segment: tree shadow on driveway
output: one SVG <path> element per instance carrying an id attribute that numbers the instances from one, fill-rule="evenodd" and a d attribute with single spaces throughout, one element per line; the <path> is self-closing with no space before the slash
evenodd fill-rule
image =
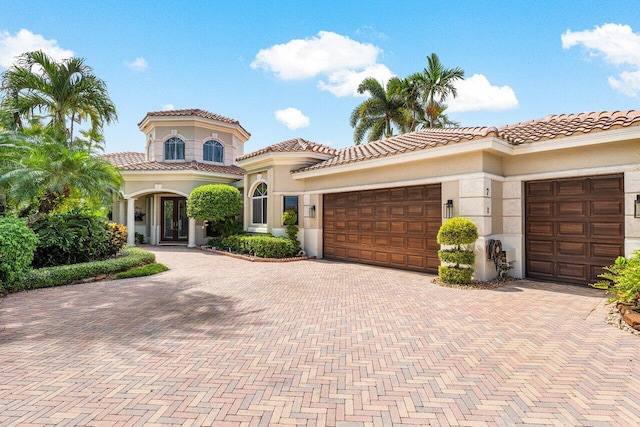
<path id="1" fill-rule="evenodd" d="M 242 302 L 232 297 L 212 293 L 187 280 L 169 284 L 164 279 L 101 282 L 34 291 L 11 295 L 0 307 L 0 325 L 4 326 L 4 331 L 0 330 L 0 348 L 5 344 L 27 339 L 34 345 L 39 341 L 54 341 L 63 340 L 69 345 L 90 345 L 101 342 L 128 345 L 141 344 L 149 340 L 164 339 L 184 340 L 210 338 L 226 338 L 239 335 L 244 327 L 264 323 L 263 318 L 254 315 L 262 311 L 240 306 Z"/>

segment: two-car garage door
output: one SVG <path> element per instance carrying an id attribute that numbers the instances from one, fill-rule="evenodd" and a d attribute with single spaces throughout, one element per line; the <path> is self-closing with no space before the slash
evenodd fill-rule
<path id="1" fill-rule="evenodd" d="M 437 254 L 439 247 L 436 238 L 441 222 L 441 185 L 430 185 L 327 194 L 323 198 L 323 224 L 324 257 L 376 265 L 435 273 L 440 263 Z"/>
<path id="2" fill-rule="evenodd" d="M 585 284 L 595 281 L 602 271 L 602 267 L 612 263 L 616 257 L 624 254 L 624 199 L 623 174 L 613 175 L 527 182 L 525 186 L 525 241 L 526 275 L 531 278 Z"/>

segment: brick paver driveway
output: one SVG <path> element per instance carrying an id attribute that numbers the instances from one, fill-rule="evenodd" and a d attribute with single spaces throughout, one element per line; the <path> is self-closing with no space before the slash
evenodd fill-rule
<path id="1" fill-rule="evenodd" d="M 429 275 L 349 264 L 311 261 L 282 264 L 253 263 L 177 247 L 155 249 L 159 260 L 174 270 L 154 277 L 62 287 L 9 295 L 0 305 L 0 424 L 139 425 L 153 424 L 238 425 L 546 425 L 639 425 L 640 417 L 640 338 L 605 324 L 602 293 L 588 288 L 520 281 L 495 291 L 475 291 L 444 288 L 431 284 Z"/>

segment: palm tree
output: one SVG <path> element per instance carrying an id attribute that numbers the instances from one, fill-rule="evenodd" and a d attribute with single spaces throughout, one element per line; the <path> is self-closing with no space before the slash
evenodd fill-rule
<path id="1" fill-rule="evenodd" d="M 358 94 L 369 93 L 370 97 L 355 108 L 351 114 L 350 123 L 354 130 L 354 142 L 359 145 L 367 132 L 369 134 L 368 138 L 369 142 L 384 138 L 393 136 L 393 124 L 401 132 L 405 132 L 409 123 L 410 125 L 411 118 L 404 104 L 404 99 L 395 91 L 400 83 L 397 77 L 390 79 L 385 90 L 384 85 L 372 77 L 366 79 L 358 86 Z"/>
<path id="2" fill-rule="evenodd" d="M 13 122 L 20 130 L 24 119 L 32 119 L 38 113 L 50 119 L 46 126 L 57 128 L 65 133 L 69 143 L 73 142 L 74 125 L 87 120 L 92 130 L 100 132 L 105 124 L 109 124 L 117 120 L 116 108 L 108 95 L 105 82 L 94 75 L 91 67 L 87 66 L 82 58 L 70 58 L 57 62 L 40 50 L 21 55 L 17 63 L 2 74 L 0 89 L 2 96 L 2 107 L 13 114 Z"/>
<path id="3" fill-rule="evenodd" d="M 428 65 L 421 73 L 416 73 L 408 78 L 416 81 L 420 91 L 420 96 L 423 108 L 428 121 L 428 127 L 438 127 L 438 117 L 443 111 L 443 103 L 446 97 L 451 96 L 455 98 L 457 95 L 455 84 L 456 81 L 464 78 L 464 72 L 460 67 L 452 68 L 448 68 L 444 67 L 435 53 L 427 57 Z"/>
<path id="4" fill-rule="evenodd" d="M 0 165 L 0 188 L 6 188 L 7 203 L 18 211 L 30 213 L 26 224 L 30 225 L 46 214 L 62 207 L 69 200 L 82 199 L 88 202 L 99 202 L 106 205 L 112 202 L 114 194 L 120 195 L 120 188 L 123 181 L 119 171 L 111 164 L 93 156 L 85 148 L 72 146 L 47 138 L 42 138 L 37 144 L 32 141 L 21 145 L 21 155 L 6 159 Z"/>

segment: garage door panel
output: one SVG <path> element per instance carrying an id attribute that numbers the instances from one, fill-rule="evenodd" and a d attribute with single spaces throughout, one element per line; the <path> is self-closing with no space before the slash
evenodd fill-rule
<path id="1" fill-rule="evenodd" d="M 603 258 L 609 260 L 617 258 L 620 254 L 624 252 L 624 246 L 619 244 L 596 243 L 592 243 L 590 251 L 591 251 L 591 256 L 595 258 Z"/>
<path id="2" fill-rule="evenodd" d="M 530 216 L 535 216 L 546 217 L 550 216 L 554 214 L 553 209 L 553 202 L 537 202 L 535 203 L 531 203 L 527 205 L 527 214 Z"/>
<path id="3" fill-rule="evenodd" d="M 436 272 L 439 264 L 437 253 L 440 247 L 437 243 L 436 236 L 441 223 L 441 190 L 439 185 L 434 185 L 351 192 L 341 196 L 325 195 L 324 203 L 325 256 L 373 264 L 432 272 Z M 347 235 L 346 241 L 339 237 L 342 233 Z M 353 209 L 357 209 L 357 215 L 353 213 Z M 346 250 L 338 251 L 343 246 Z"/>
<path id="4" fill-rule="evenodd" d="M 557 274 L 558 278 L 568 280 L 584 282 L 588 282 L 588 266 L 584 264 L 567 263 L 559 262 L 557 264 L 558 269 Z"/>
<path id="5" fill-rule="evenodd" d="M 534 196 L 538 195 L 543 196 L 547 196 L 553 192 L 553 182 L 546 181 L 548 182 L 534 182 L 528 183 L 526 190 L 526 196 Z"/>
<path id="6" fill-rule="evenodd" d="M 424 222 L 408 221 L 407 224 L 407 232 L 413 234 L 424 234 L 426 231 L 426 223 Z"/>
<path id="7" fill-rule="evenodd" d="M 608 238 L 624 237 L 624 223 L 609 223 L 597 222 L 595 223 L 591 223 L 591 235 L 595 237 Z"/>
<path id="8" fill-rule="evenodd" d="M 594 200 L 590 202 L 591 208 L 591 217 L 604 216 L 615 216 L 624 215 L 624 202 L 619 200 Z"/>
<path id="9" fill-rule="evenodd" d="M 557 254 L 560 256 L 572 256 L 587 257 L 589 253 L 587 252 L 588 246 L 586 242 L 577 242 L 559 241 L 557 247 L 558 247 Z"/>
<path id="10" fill-rule="evenodd" d="M 558 202 L 558 216 L 573 216 L 577 215 L 582 216 L 587 215 L 588 203 L 585 201 L 580 202 L 577 201 L 573 202 Z M 549 215 L 552 215 L 552 211 L 550 211 Z"/>
<path id="11" fill-rule="evenodd" d="M 624 253 L 624 180 L 622 174 L 613 175 L 551 180 L 525 183 L 525 227 L 526 273 L 528 277 L 585 284 L 597 280 L 597 275 L 601 273 L 603 265 L 611 264 L 616 257 Z"/>
<path id="12" fill-rule="evenodd" d="M 613 193 L 624 193 L 623 180 L 616 177 L 593 177 L 590 182 L 591 182 L 591 193 L 595 195 L 609 195 Z"/>
<path id="13" fill-rule="evenodd" d="M 554 229 L 554 223 L 550 221 L 543 222 L 542 221 L 538 222 L 528 222 L 526 227 L 528 234 L 534 236 L 534 235 L 551 236 L 555 236 Z"/>
<path id="14" fill-rule="evenodd" d="M 588 194 L 588 183 L 583 180 L 561 180 L 557 182 L 557 196 L 568 196 L 573 197 Z"/>
<path id="15" fill-rule="evenodd" d="M 573 222 L 557 222 L 557 235 L 565 237 L 579 237 L 583 238 L 587 236 L 587 224 L 583 223 Z"/>
<path id="16" fill-rule="evenodd" d="M 553 241 L 549 240 L 542 241 L 534 240 L 528 240 L 527 245 L 527 253 L 539 255 L 547 255 L 551 256 L 555 254 L 554 248 L 555 246 Z"/>

